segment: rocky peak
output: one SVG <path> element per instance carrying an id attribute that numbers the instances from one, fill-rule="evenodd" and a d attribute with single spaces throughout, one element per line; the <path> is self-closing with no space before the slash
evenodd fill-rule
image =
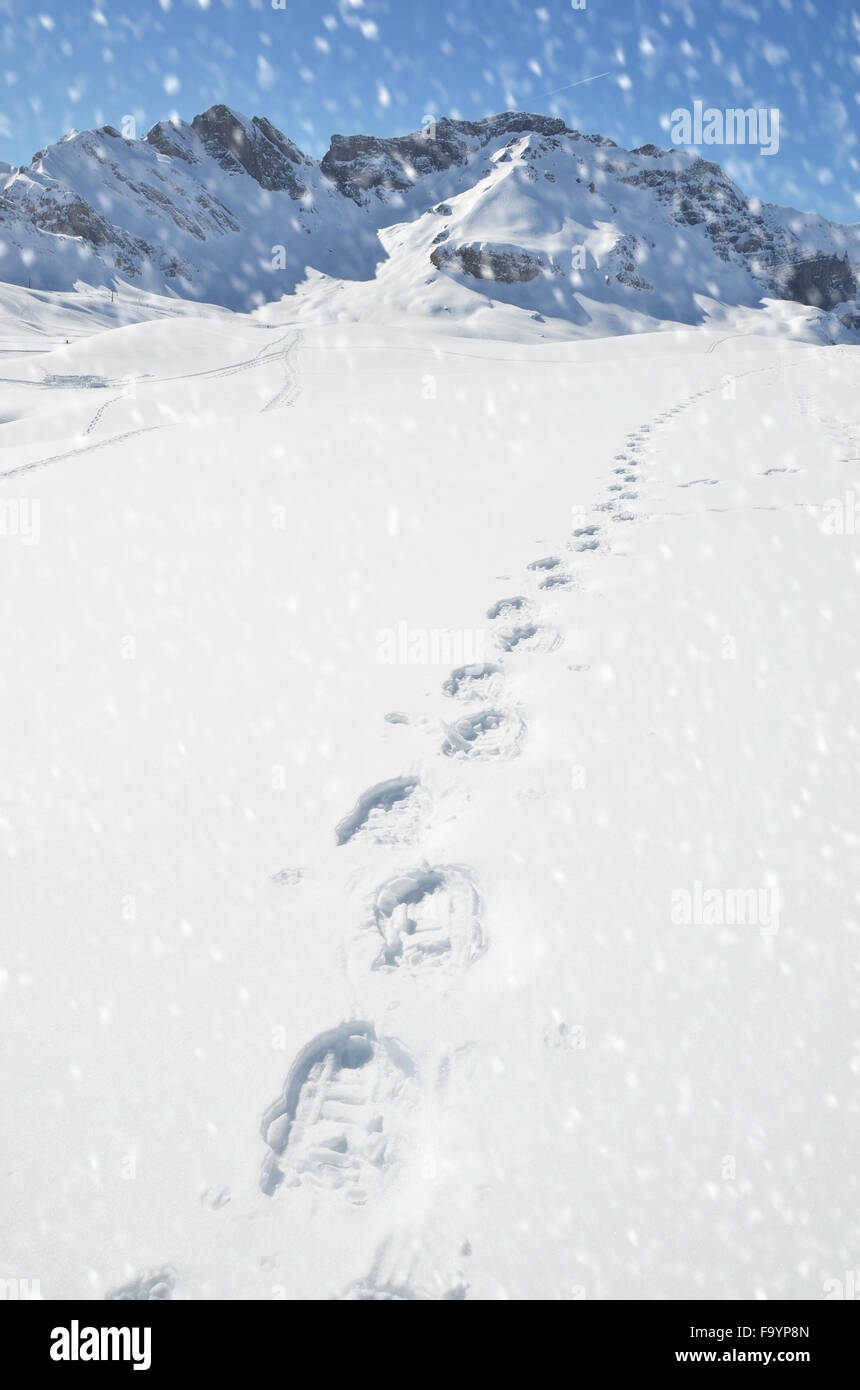
<path id="1" fill-rule="evenodd" d="M 207 153 L 228 173 L 248 173 L 262 188 L 272 191 L 288 191 L 293 198 L 301 198 L 307 190 L 297 177 L 298 169 L 311 163 L 305 155 L 265 118 L 256 117 L 249 119 L 221 103 L 194 117 L 191 127 L 199 137 Z"/>
<path id="2" fill-rule="evenodd" d="M 409 135 L 387 138 L 364 135 L 347 136 L 336 134 L 332 136 L 330 147 L 321 161 L 322 172 L 332 181 L 341 193 L 360 203 L 369 190 L 378 193 L 408 189 L 422 175 L 440 171 L 464 162 L 464 151 L 461 143 L 449 137 L 447 130 L 442 129 L 450 123 L 439 122 L 434 133 L 432 127 Z"/>
<path id="3" fill-rule="evenodd" d="M 547 136 L 571 134 L 562 119 L 518 111 L 508 111 L 473 122 L 443 119 L 437 126 L 448 126 L 460 136 L 474 139 L 481 145 L 506 135 L 519 134 L 535 134 Z"/>
<path id="4" fill-rule="evenodd" d="M 194 150 L 194 135 L 190 127 L 184 122 L 164 120 L 153 126 L 145 137 L 146 143 L 152 146 L 160 153 L 172 158 L 177 158 L 189 163 L 199 163 L 199 156 Z"/>
<path id="5" fill-rule="evenodd" d="M 390 191 L 398 192 L 408 189 L 422 177 L 466 162 L 469 152 L 505 135 L 528 134 L 555 136 L 569 133 L 562 119 L 520 112 L 506 112 L 474 122 L 443 117 L 408 135 L 387 138 L 365 135 L 332 135 L 330 147 L 321 162 L 322 171 L 342 193 L 360 203 L 365 202 L 369 193 L 383 196 Z"/>

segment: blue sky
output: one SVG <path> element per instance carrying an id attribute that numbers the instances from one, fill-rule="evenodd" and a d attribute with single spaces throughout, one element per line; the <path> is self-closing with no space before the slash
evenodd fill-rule
<path id="1" fill-rule="evenodd" d="M 669 145 L 668 122 L 672 110 L 702 100 L 707 107 L 776 107 L 780 113 L 779 152 L 769 158 L 751 146 L 713 146 L 702 151 L 722 164 L 746 192 L 847 221 L 860 221 L 860 7 L 838 0 L 583 0 L 374 0 L 275 0 L 208 0 L 0 0 L 0 158 L 19 164 L 67 130 L 135 118 L 139 134 L 174 112 L 187 119 L 217 101 L 268 117 L 310 154 L 322 154 L 333 131 L 390 134 L 416 129 L 428 115 L 457 115 L 472 119 L 510 107 L 557 114 L 579 130 L 602 132 L 628 148 L 649 141 Z"/>

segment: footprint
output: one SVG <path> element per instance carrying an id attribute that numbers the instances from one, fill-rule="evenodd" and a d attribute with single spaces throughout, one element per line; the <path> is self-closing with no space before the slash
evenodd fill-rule
<path id="1" fill-rule="evenodd" d="M 271 875 L 271 881 L 279 885 L 286 886 L 296 886 L 304 879 L 304 870 L 301 868 L 284 868 Z"/>
<path id="2" fill-rule="evenodd" d="M 397 827 L 398 814 L 393 817 L 394 825 L 390 818 L 393 808 L 412 797 L 413 792 L 421 785 L 418 776 L 407 775 L 394 778 L 378 783 L 367 790 L 359 797 L 353 809 L 336 826 L 335 833 L 337 844 L 344 845 L 365 829 L 377 839 L 388 840 L 402 838 L 403 826 Z"/>
<path id="3" fill-rule="evenodd" d="M 528 605 L 527 599 L 522 596 L 514 596 L 509 598 L 500 599 L 487 610 L 487 619 L 492 620 L 509 616 L 515 612 L 525 609 Z"/>
<path id="4" fill-rule="evenodd" d="M 571 548 L 578 553 L 600 549 L 600 542 L 596 539 L 583 540 Z"/>
<path id="5" fill-rule="evenodd" d="M 353 1020 L 319 1035 L 297 1056 L 285 1083 L 283 1094 L 263 1115 L 262 1132 L 270 1151 L 263 1165 L 259 1186 L 270 1197 L 281 1187 L 308 1186 L 341 1193 L 344 1199 L 360 1206 L 392 1176 L 407 1151 L 407 1117 L 415 1102 L 416 1085 L 413 1059 L 401 1044 L 392 1039 L 378 1038 L 372 1023 Z"/>
<path id="6" fill-rule="evenodd" d="M 566 588 L 571 586 L 572 580 L 570 575 L 563 573 L 553 573 L 539 583 L 539 588 L 545 590 L 556 588 Z"/>
<path id="7" fill-rule="evenodd" d="M 372 1278 L 356 1282 L 344 1295 L 344 1301 L 415 1301 L 460 1300 L 465 1299 L 468 1286 L 464 1283 L 457 1283 L 450 1285 L 448 1290 L 436 1293 L 418 1283 L 405 1281 L 396 1282 L 376 1281 Z"/>
<path id="8" fill-rule="evenodd" d="M 547 1048 L 565 1051 L 575 1051 L 584 1050 L 586 1043 L 586 1031 L 584 1026 L 578 1024 L 572 1025 L 563 1020 L 555 1020 L 552 1025 L 548 1025 L 543 1032 L 544 1043 Z"/>
<path id="9" fill-rule="evenodd" d="M 597 525 L 587 525 L 573 530 L 572 535 L 576 537 L 594 536 L 599 534 L 601 528 Z"/>
<path id="10" fill-rule="evenodd" d="M 530 562 L 527 566 L 528 571 L 547 570 L 553 570 L 561 564 L 561 560 L 557 557 L 546 557 Z"/>
<path id="11" fill-rule="evenodd" d="M 474 696 L 487 698 L 498 693 L 503 683 L 504 675 L 501 666 L 495 663 L 481 663 L 456 668 L 443 684 L 442 689 L 445 694 L 452 697 L 465 697 Z"/>
<path id="12" fill-rule="evenodd" d="M 200 1204 L 213 1211 L 219 1211 L 231 1202 L 231 1195 L 229 1187 L 222 1187 L 220 1188 L 207 1188 L 199 1196 Z"/>
<path id="13" fill-rule="evenodd" d="M 525 730 L 522 718 L 514 711 L 505 711 L 495 707 L 485 707 L 464 716 L 447 726 L 447 735 L 441 746 L 442 754 L 454 758 L 467 758 L 479 760 L 510 759 L 518 754 Z"/>
<path id="14" fill-rule="evenodd" d="M 436 1260 L 424 1234 L 406 1239 L 400 1230 L 396 1241 L 388 1239 L 379 1247 L 367 1276 L 350 1285 L 342 1297 L 347 1301 L 457 1301 L 466 1299 L 468 1285 L 458 1262 Z M 467 1256 L 472 1252 L 467 1240 L 461 1244 L 460 1257 Z"/>
<path id="15" fill-rule="evenodd" d="M 165 1301 L 170 1299 L 175 1285 L 175 1272 L 170 1265 L 162 1268 L 141 1273 L 133 1280 L 107 1293 L 105 1297 L 107 1301 Z"/>
<path id="16" fill-rule="evenodd" d="M 554 629 L 536 624 L 528 623 L 501 632 L 496 635 L 496 640 L 502 652 L 524 651 L 535 652 L 551 652 L 561 643 L 561 635 Z"/>
<path id="17" fill-rule="evenodd" d="M 382 939 L 382 948 L 372 967 L 376 970 L 402 968 L 410 970 L 442 967 L 467 968 L 485 950 L 486 942 L 482 927 L 482 904 L 469 869 L 461 866 L 432 867 L 426 866 L 394 877 L 377 890 L 371 922 Z"/>

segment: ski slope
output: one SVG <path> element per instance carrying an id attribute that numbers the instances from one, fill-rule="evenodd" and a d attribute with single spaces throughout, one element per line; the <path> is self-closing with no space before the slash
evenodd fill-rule
<path id="1" fill-rule="evenodd" d="M 541 341 L 531 319 L 498 303 L 494 332 L 351 311 L 337 322 L 314 292 L 245 316 L 141 296 L 131 323 L 101 299 L 6 290 L 2 332 L 0 836 L 2 847 L 0 1278 L 39 1278 L 43 1297 L 537 1299 L 812 1298 L 857 1261 L 857 830 L 858 539 L 850 516 L 860 454 L 856 412 L 860 350 L 767 334 L 762 313 L 726 315 L 717 326 L 578 341 Z M 736 923 L 726 905 L 734 893 L 754 893 L 760 919 Z M 705 920 L 678 921 L 677 903 L 711 894 Z"/>

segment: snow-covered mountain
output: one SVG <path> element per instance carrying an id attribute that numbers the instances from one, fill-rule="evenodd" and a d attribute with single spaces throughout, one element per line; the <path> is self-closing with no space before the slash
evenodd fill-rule
<path id="1" fill-rule="evenodd" d="M 335 135 L 322 160 L 311 159 L 267 120 L 216 105 L 190 122 L 159 122 L 141 139 L 127 139 L 111 127 L 73 133 L 35 155 L 29 167 L 0 169 L 0 279 L 38 289 L 67 290 L 77 283 L 146 289 L 245 310 L 310 286 L 329 295 L 331 317 L 348 317 L 343 282 L 363 283 L 392 312 L 468 315 L 500 302 L 563 324 L 568 334 L 639 331 L 666 323 L 701 323 L 717 305 L 756 307 L 764 298 L 798 300 L 827 315 L 827 336 L 854 338 L 860 320 L 856 298 L 860 253 L 860 229 L 747 198 L 717 164 L 680 151 L 649 145 L 627 152 L 605 137 L 569 130 L 560 119 L 511 111 L 476 122 L 442 119 L 426 129 L 397 138 Z"/>

